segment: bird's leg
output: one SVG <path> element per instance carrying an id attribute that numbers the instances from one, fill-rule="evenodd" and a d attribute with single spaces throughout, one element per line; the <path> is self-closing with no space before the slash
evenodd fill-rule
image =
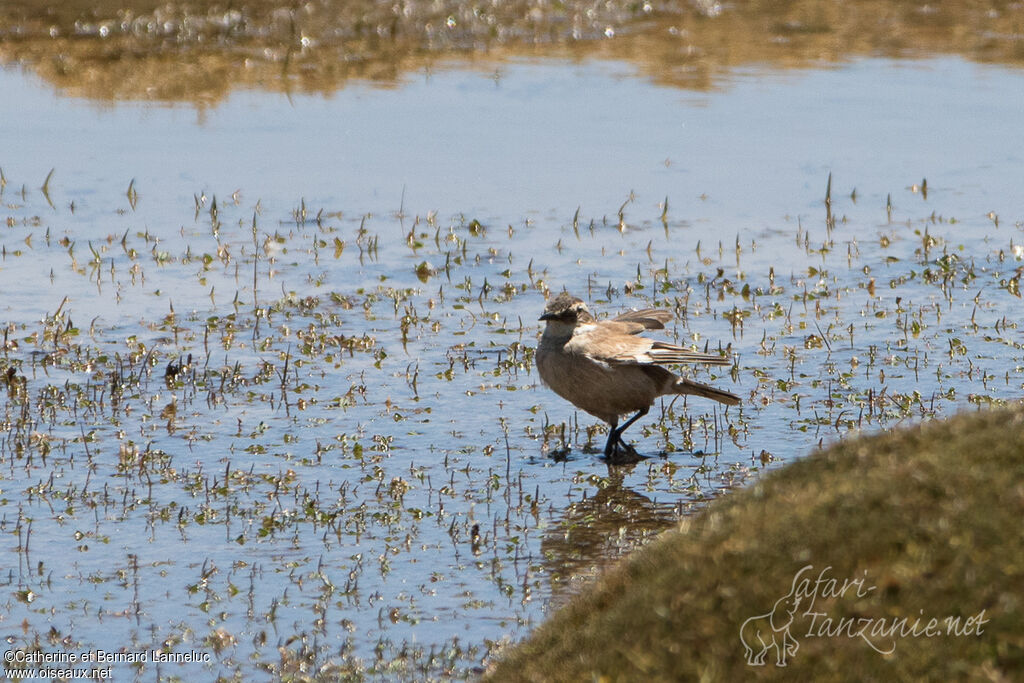
<path id="1" fill-rule="evenodd" d="M 605 457 L 611 457 L 617 452 L 620 447 L 628 455 L 637 456 L 636 450 L 623 442 L 621 438 L 621 434 L 636 421 L 644 416 L 649 412 L 649 408 L 644 408 L 636 413 L 620 427 L 613 425 L 605 449 Z"/>
<path id="2" fill-rule="evenodd" d="M 610 429 L 604 450 L 604 454 L 606 458 L 610 458 L 616 449 L 618 438 L 616 427 L 618 423 L 617 418 L 610 423 Z"/>
<path id="3" fill-rule="evenodd" d="M 649 408 L 644 408 L 639 411 L 620 427 L 616 429 L 617 435 L 619 435 L 623 432 L 636 421 L 644 416 L 649 413 Z"/>

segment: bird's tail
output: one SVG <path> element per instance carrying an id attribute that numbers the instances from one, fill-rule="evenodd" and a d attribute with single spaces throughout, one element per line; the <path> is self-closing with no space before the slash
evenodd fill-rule
<path id="1" fill-rule="evenodd" d="M 742 401 L 738 395 L 725 391 L 717 389 L 708 385 L 684 378 L 680 378 L 675 382 L 674 389 L 675 393 L 679 394 L 700 396 L 714 400 L 727 405 L 737 405 Z"/>

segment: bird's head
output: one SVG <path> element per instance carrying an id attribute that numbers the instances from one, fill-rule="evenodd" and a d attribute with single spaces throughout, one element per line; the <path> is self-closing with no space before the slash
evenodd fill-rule
<path id="1" fill-rule="evenodd" d="M 579 322 L 593 321 L 593 319 L 586 305 L 582 300 L 571 295 L 567 292 L 563 292 L 548 302 L 543 314 L 538 320 L 552 322 L 557 322 L 572 326 Z"/>

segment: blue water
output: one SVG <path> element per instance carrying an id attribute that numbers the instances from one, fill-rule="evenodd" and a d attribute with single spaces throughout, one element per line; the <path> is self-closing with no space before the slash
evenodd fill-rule
<path id="1" fill-rule="evenodd" d="M 1012 168 L 1021 163 L 1024 134 L 1015 123 L 1024 106 L 1022 75 L 1016 71 L 946 58 L 918 61 L 863 60 L 823 69 L 780 72 L 753 68 L 733 73 L 717 93 L 688 93 L 633 77 L 629 66 L 612 62 L 514 61 L 486 69 L 409 74 L 398 89 L 359 84 L 324 96 L 236 92 L 214 108 L 136 103 L 100 104 L 61 96 L 29 74 L 10 68 L 0 72 L 0 159 L 8 177 L 39 183 L 53 167 L 60 197 L 89 193 L 93 205 L 119 199 L 132 177 L 149 202 L 189 201 L 200 190 L 226 195 L 240 188 L 249 201 L 308 198 L 352 212 L 397 211 L 403 200 L 407 214 L 463 212 L 512 222 L 553 211 L 562 220 L 579 205 L 589 216 L 614 212 L 633 190 L 641 211 L 651 212 L 667 195 L 679 216 L 753 224 L 812 209 L 823 197 L 825 177 L 832 171 L 838 187 L 873 202 L 928 176 L 930 188 L 988 201 L 991 210 L 1004 215 L 1016 211 Z"/>
<path id="2" fill-rule="evenodd" d="M 24 70 L 0 69 L 0 167 L 4 174 L 0 313 L 8 328 L 4 364 L 26 377 L 27 394 L 5 391 L 0 522 L 12 562 L 5 613 L 13 648 L 44 639 L 54 623 L 73 652 L 172 646 L 211 653 L 213 664 L 159 669 L 177 674 L 238 673 L 245 679 L 303 642 L 316 666 L 393 658 L 404 647 L 451 651 L 459 672 L 479 665 L 494 642 L 522 637 L 585 577 L 708 497 L 768 468 L 807 455 L 820 443 L 1019 396 L 1024 382 L 1011 281 L 1021 262 L 1024 74 L 946 57 L 911 62 L 871 59 L 790 72 L 751 68 L 731 72 L 714 92 L 688 92 L 649 82 L 622 62 L 521 60 L 406 75 L 396 88 L 363 83 L 318 96 L 236 92 L 215 106 L 94 102 L 62 96 Z M 696 376 L 743 395 L 743 407 L 725 414 L 700 401 L 660 403 L 627 434 L 651 460 L 615 476 L 583 445 L 594 422 L 543 388 L 529 363 L 501 364 L 534 346 L 546 289 L 584 295 L 601 314 L 654 303 L 687 312 L 665 334 L 685 344 L 731 345 L 737 368 Z M 115 408 L 106 395 L 110 366 L 84 367 L 86 355 L 142 361 L 148 349 L 153 363 Z M 190 353 L 198 359 L 198 388 L 164 386 L 166 364 Z M 168 454 L 164 468 L 118 467 L 128 443 Z M 48 317 L 59 310 L 79 333 L 54 341 Z M 561 438 L 542 430 L 563 423 L 572 449 L 566 461 L 550 457 Z M 370 351 L 338 350 L 333 337 L 373 337 Z M 308 502 L 340 520 L 335 527 L 305 517 Z M 831 172 L 834 227 L 826 226 L 825 186 Z M 279 376 L 288 358 L 289 404 L 283 407 Z M 19 430 L 27 395 L 34 423 Z M 657 425 L 663 410 L 676 412 L 663 433 Z M 51 168 L 50 206 L 40 189 Z M 419 265 L 437 271 L 421 282 Z M 17 552 L 30 525 L 32 543 Z"/>

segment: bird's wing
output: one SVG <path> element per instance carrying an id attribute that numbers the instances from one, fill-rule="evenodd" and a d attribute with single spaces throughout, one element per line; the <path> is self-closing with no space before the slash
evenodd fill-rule
<path id="1" fill-rule="evenodd" d="M 723 365 L 731 364 L 731 360 L 725 356 L 694 352 L 675 345 L 637 336 L 633 332 L 623 332 L 623 323 L 615 321 L 607 321 L 598 324 L 582 326 L 566 346 L 567 351 L 580 353 L 596 361 L 613 365 L 630 364 L 634 365 L 700 363 Z"/>
<path id="2" fill-rule="evenodd" d="M 655 363 L 662 364 L 697 363 L 716 365 L 731 365 L 732 361 L 730 357 L 717 354 L 708 354 L 692 351 L 676 345 L 653 340 L 651 348 L 648 354 Z"/>
<path id="3" fill-rule="evenodd" d="M 628 336 L 631 335 L 636 335 L 649 329 L 649 325 L 637 320 L 622 320 L 619 318 L 608 320 L 603 320 L 596 325 L 601 329 L 601 337 L 616 335 Z"/>
<path id="4" fill-rule="evenodd" d="M 628 334 L 636 334 L 646 329 L 663 329 L 666 323 L 673 318 L 671 313 L 663 309 L 648 308 L 648 309 L 626 311 L 608 322 L 631 323 Z"/>

